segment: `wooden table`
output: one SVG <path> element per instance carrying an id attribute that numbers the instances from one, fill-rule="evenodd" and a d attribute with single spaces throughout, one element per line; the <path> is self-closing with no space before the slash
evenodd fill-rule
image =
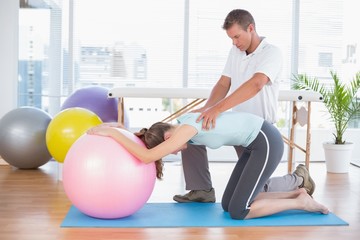
<path id="1" fill-rule="evenodd" d="M 296 148 L 305 153 L 305 165 L 309 170 L 311 136 L 310 128 L 311 106 L 312 102 L 322 102 L 322 96 L 318 93 L 312 91 L 294 90 L 280 90 L 278 101 L 287 101 L 291 103 L 292 107 L 290 123 L 290 129 L 288 137 L 283 136 L 284 142 L 289 145 L 288 160 L 288 172 L 291 173 L 293 169 L 293 159 L 294 151 Z M 205 101 L 210 95 L 211 89 L 199 88 L 152 88 L 116 87 L 109 90 L 108 95 L 109 98 L 119 98 L 118 113 L 118 122 L 124 124 L 124 98 L 157 98 L 190 99 L 195 99 L 187 104 L 176 112 L 172 113 L 161 121 L 168 122 L 189 111 Z M 305 149 L 294 142 L 295 132 L 295 127 L 298 122 L 302 126 L 306 125 L 306 144 Z M 307 102 L 307 108 L 302 107 L 298 109 L 297 106 L 297 102 Z"/>

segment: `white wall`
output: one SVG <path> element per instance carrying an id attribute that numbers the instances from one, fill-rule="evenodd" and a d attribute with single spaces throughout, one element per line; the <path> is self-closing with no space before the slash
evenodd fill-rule
<path id="1" fill-rule="evenodd" d="M 0 119 L 8 112 L 13 109 L 17 106 L 17 86 L 18 64 L 18 17 L 19 1 L 7 0 L 2 0 L 0 3 L 0 62 L 0 94 L 1 98 L 0 109 Z M 5 163 L 0 157 L 0 165 Z"/>
<path id="2" fill-rule="evenodd" d="M 0 61 L 0 85 L 1 83 L 0 92 L 1 99 L 0 110 L 0 118 L 8 112 L 17 106 L 17 96 L 18 54 L 18 17 L 19 1 L 10 1 L 0 1 Z"/>
<path id="3" fill-rule="evenodd" d="M 310 161 L 324 161 L 325 157 L 322 144 L 327 141 L 333 141 L 334 138 L 332 134 L 333 131 L 329 129 L 311 129 L 311 142 L 310 157 Z M 355 145 L 353 152 L 353 159 L 356 161 L 360 161 L 360 129 L 348 129 L 343 136 L 345 141 L 353 142 Z M 296 135 L 296 139 L 300 146 L 305 146 L 305 139 L 306 131 L 303 129 L 299 129 Z M 296 151 L 295 158 L 299 160 L 304 159 L 304 154 L 300 151 Z"/>

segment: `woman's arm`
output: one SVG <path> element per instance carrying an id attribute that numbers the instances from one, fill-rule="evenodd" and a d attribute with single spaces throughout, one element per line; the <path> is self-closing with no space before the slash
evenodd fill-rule
<path id="1" fill-rule="evenodd" d="M 92 128 L 88 131 L 88 134 L 94 134 L 98 135 L 111 137 L 118 142 L 124 147 L 133 155 L 145 163 L 149 163 L 160 159 L 178 150 L 185 144 L 195 135 L 197 134 L 197 130 L 193 127 L 189 125 L 180 125 L 174 132 L 171 137 L 162 143 L 152 149 L 148 149 L 134 142 L 123 134 L 117 129 L 112 127 L 104 126 L 99 126 Z"/>
<path id="2" fill-rule="evenodd" d="M 127 130 L 124 126 L 124 125 L 118 122 L 104 122 L 106 123 L 101 123 L 100 126 L 106 126 L 110 127 L 121 128 Z"/>

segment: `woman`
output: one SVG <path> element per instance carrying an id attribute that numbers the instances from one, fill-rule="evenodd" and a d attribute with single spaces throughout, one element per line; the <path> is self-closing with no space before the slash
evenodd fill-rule
<path id="1" fill-rule="evenodd" d="M 175 154 L 186 148 L 188 143 L 193 144 L 205 145 L 210 148 L 217 148 L 224 146 L 245 147 L 246 151 L 238 161 L 231 175 L 223 195 L 222 202 L 223 209 L 228 212 L 233 219 L 247 219 L 265 216 L 291 209 L 298 209 L 326 214 L 329 212 L 327 208 L 313 200 L 303 188 L 292 192 L 278 193 L 260 192 L 262 187 L 276 169 L 282 157 L 284 145 L 281 135 L 275 127 L 263 119 L 253 114 L 236 112 L 225 112 L 220 114 L 215 128 L 208 130 L 202 129 L 202 122 L 195 122 L 200 113 L 188 113 L 179 117 L 177 126 L 161 122 L 153 124 L 149 129 L 143 129 L 136 135 L 141 138 L 147 148 L 142 147 L 129 139 L 115 128 L 107 126 L 100 126 L 90 129 L 87 133 L 111 137 L 121 144 L 132 154 L 145 163 L 156 161 L 169 154 Z"/>

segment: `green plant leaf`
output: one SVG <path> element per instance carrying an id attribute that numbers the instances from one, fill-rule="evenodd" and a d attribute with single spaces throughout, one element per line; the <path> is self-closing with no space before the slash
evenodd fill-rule
<path id="1" fill-rule="evenodd" d="M 344 133 L 347 129 L 349 121 L 354 117 L 360 113 L 360 104 L 357 97 L 357 94 L 360 88 L 360 72 L 356 74 L 355 78 L 347 85 L 340 80 L 336 72 L 332 71 L 330 72 L 333 82 L 333 86 L 328 87 L 321 83 L 316 78 L 307 76 L 306 74 L 300 74 L 293 76 L 292 89 L 299 90 L 311 90 L 319 93 L 323 96 L 323 100 L 324 104 L 328 111 L 331 119 L 334 124 L 335 128 L 335 132 L 333 133 L 335 140 L 335 144 L 343 144 L 346 142 L 343 138 Z"/>

